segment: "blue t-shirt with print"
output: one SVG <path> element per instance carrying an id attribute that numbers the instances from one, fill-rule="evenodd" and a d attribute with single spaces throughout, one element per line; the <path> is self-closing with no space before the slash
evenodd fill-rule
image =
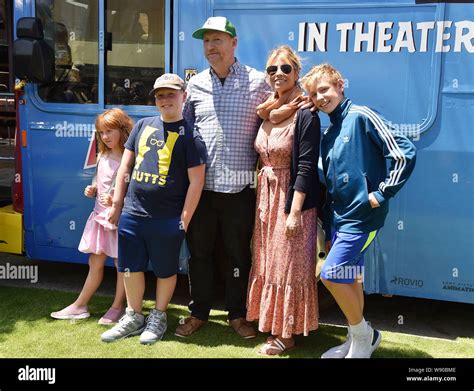
<path id="1" fill-rule="evenodd" d="M 142 119 L 136 123 L 124 147 L 135 153 L 135 161 L 124 205 L 123 211 L 133 215 L 154 218 L 173 218 L 181 215 L 189 184 L 187 169 L 206 163 L 207 157 L 207 150 L 200 133 L 188 126 L 184 119 L 173 123 L 164 122 L 157 116 Z"/>

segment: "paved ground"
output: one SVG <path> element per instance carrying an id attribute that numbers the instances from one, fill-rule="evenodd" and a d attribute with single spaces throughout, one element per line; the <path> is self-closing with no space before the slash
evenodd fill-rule
<path id="1" fill-rule="evenodd" d="M 366 318 L 380 329 L 415 335 L 453 340 L 459 337 L 474 338 L 474 305 L 430 300 L 399 297 L 393 297 L 389 298 L 378 295 L 367 295 L 366 300 Z M 38 282 L 33 284 L 26 280 L 0 280 L 0 285 L 11 286 L 20 286 L 79 292 L 86 276 L 88 269 L 87 265 L 72 264 L 29 260 L 24 257 L 0 253 L 0 265 L 9 264 L 38 266 Z M 344 325 L 344 318 L 336 305 L 326 309 L 321 309 L 320 320 L 322 324 Z M 179 276 L 179 282 L 173 299 L 173 303 L 185 305 L 189 302 L 188 281 L 186 276 Z M 104 281 L 97 294 L 113 296 L 115 284 L 115 271 L 111 268 L 106 268 Z M 153 300 L 154 294 L 154 278 L 151 273 L 147 273 L 147 283 L 146 298 Z M 222 288 L 216 286 L 216 309 L 223 309 Z"/>

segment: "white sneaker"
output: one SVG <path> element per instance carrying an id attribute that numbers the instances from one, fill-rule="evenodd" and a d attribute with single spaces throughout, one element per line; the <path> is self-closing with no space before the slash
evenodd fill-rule
<path id="1" fill-rule="evenodd" d="M 347 340 L 342 344 L 334 347 L 330 349 L 321 355 L 322 360 L 323 359 L 340 358 L 345 358 L 349 351 L 352 341 L 351 331 L 348 331 L 347 338 Z"/>
<path id="2" fill-rule="evenodd" d="M 374 352 L 379 345 L 381 341 L 381 333 L 377 330 L 367 325 L 368 329 L 367 332 L 363 334 L 358 334 L 352 333 L 352 342 L 348 353 L 344 358 L 370 358 L 372 353 Z"/>
<path id="3" fill-rule="evenodd" d="M 152 344 L 162 339 L 167 329 L 167 317 L 166 312 L 162 312 L 155 309 L 153 309 L 148 317 L 146 321 L 146 326 L 145 330 L 140 336 L 140 344 Z"/>
<path id="4" fill-rule="evenodd" d="M 145 319 L 143 314 L 135 313 L 133 309 L 127 307 L 126 313 L 119 321 L 116 325 L 109 330 L 105 332 L 101 336 L 102 342 L 112 342 L 124 338 L 141 334 L 145 327 Z"/>

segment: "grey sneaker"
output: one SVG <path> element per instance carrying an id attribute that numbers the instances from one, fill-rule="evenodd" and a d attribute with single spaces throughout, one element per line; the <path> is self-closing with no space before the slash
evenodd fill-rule
<path id="1" fill-rule="evenodd" d="M 102 341 L 107 342 L 112 342 L 124 338 L 141 334 L 145 327 L 144 315 L 135 313 L 133 309 L 127 307 L 126 313 L 113 328 L 103 333 L 101 336 Z"/>
<path id="2" fill-rule="evenodd" d="M 146 326 L 145 331 L 141 334 L 140 339 L 140 343 L 145 344 L 152 344 L 162 339 L 167 329 L 167 317 L 166 312 L 163 312 L 156 309 L 153 309 L 148 317 L 146 321 Z"/>

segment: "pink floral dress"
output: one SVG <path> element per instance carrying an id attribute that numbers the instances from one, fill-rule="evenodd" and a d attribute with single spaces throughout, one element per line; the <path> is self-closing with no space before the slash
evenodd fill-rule
<path id="1" fill-rule="evenodd" d="M 296 117 L 296 113 L 276 126 L 268 121 L 264 121 L 258 132 L 255 145 L 263 166 L 258 175 L 257 209 L 253 239 L 253 261 L 250 275 L 247 302 L 247 320 L 251 321 L 259 319 L 259 331 L 288 338 L 296 334 L 308 335 L 310 331 L 318 329 L 318 317 L 317 292 L 315 274 L 315 265 L 317 214 L 316 207 L 302 212 L 302 227 L 294 237 L 288 239 L 285 234 L 286 220 L 288 215 L 284 213 L 287 192 L 290 180 L 290 166 Z"/>

